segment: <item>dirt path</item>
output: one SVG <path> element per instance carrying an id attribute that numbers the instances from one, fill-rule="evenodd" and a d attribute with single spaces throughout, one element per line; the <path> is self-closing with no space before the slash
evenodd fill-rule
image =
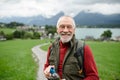
<path id="1" fill-rule="evenodd" d="M 33 56 L 38 63 L 39 65 L 39 67 L 37 75 L 37 79 L 35 80 L 47 80 L 44 75 L 43 73 L 43 69 L 46 58 L 47 52 L 44 51 L 40 49 L 41 46 L 49 44 L 47 43 L 39 45 L 38 45 L 32 48 Z"/>

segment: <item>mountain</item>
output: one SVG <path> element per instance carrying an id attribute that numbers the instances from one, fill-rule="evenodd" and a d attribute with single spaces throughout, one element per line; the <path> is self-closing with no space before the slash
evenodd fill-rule
<path id="1" fill-rule="evenodd" d="M 41 25 L 47 25 L 45 24 L 50 25 L 56 25 L 57 21 L 59 17 L 64 15 L 64 13 L 62 12 L 58 13 L 57 15 L 53 16 L 50 18 L 46 18 L 42 16 L 38 15 L 40 16 L 32 17 L 30 18 L 29 23 L 26 24 L 28 24 L 32 25 L 30 24 Z M 23 21 L 23 23 L 24 23 L 24 22 Z"/>
<path id="2" fill-rule="evenodd" d="M 64 14 L 65 13 L 61 12 L 56 15 L 48 19 L 48 21 L 46 21 L 48 25 L 56 25 L 57 21 L 59 18 L 60 17 L 64 15 Z"/>
<path id="3" fill-rule="evenodd" d="M 54 16 L 50 17 L 52 18 L 47 18 L 40 15 L 36 16 L 28 17 L 12 17 L 2 18 L 1 17 L 0 22 L 7 23 L 14 22 L 12 21 L 23 23 L 29 25 L 34 25 L 32 24 L 39 25 L 47 25 L 45 24 L 50 25 L 56 25 L 57 21 L 59 17 L 64 15 L 64 13 L 62 12 L 60 12 Z"/>
<path id="4" fill-rule="evenodd" d="M 74 17 L 75 21 L 77 25 L 91 25 L 106 24 L 120 24 L 120 14 L 105 15 L 98 13 L 88 13 L 83 11 L 79 13 L 75 16 Z M 59 17 L 64 15 L 64 14 L 63 12 L 59 12 L 59 13 L 55 15 L 50 18 L 47 18 L 40 15 L 36 16 L 28 17 L 14 17 L 0 18 L 0 22 L 9 23 L 14 21 L 30 25 L 36 24 L 34 25 L 56 25 L 57 21 Z"/>
<path id="5" fill-rule="evenodd" d="M 44 24 L 46 20 L 46 18 L 40 15 L 37 16 L 27 17 L 11 17 L 0 19 L 0 22 L 8 23 L 16 21 L 14 22 L 18 22 L 23 23 L 29 25 L 37 24 L 35 25 Z"/>
<path id="6" fill-rule="evenodd" d="M 74 18 L 76 23 L 76 24 L 81 25 L 93 25 L 106 24 L 120 24 L 120 14 L 104 15 L 99 13 L 87 13 L 83 11 L 83 12 L 78 13 Z"/>

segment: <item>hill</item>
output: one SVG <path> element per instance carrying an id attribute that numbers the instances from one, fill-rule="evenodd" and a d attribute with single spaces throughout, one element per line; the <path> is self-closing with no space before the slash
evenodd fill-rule
<path id="1" fill-rule="evenodd" d="M 98 13 L 88 13 L 83 11 L 79 13 L 75 16 L 74 17 L 75 20 L 77 25 L 95 25 L 106 24 L 110 24 L 115 25 L 113 24 L 117 25 L 120 24 L 120 14 L 105 15 Z M 23 23 L 29 25 L 34 25 L 32 24 L 39 25 L 56 25 L 56 23 L 59 17 L 64 15 L 64 14 L 63 12 L 59 12 L 59 13 L 55 15 L 50 18 L 47 18 L 41 15 L 29 17 L 10 17 L 0 18 L 0 22 L 7 23 L 14 22 L 12 21 Z"/>

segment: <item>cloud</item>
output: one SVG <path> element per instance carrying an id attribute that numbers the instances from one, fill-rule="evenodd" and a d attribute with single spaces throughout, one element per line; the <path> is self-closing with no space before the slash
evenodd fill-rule
<path id="1" fill-rule="evenodd" d="M 92 13 L 97 12 L 107 15 L 112 14 L 120 14 L 120 9 L 119 11 L 120 5 L 120 4 L 96 4 L 94 5 L 89 8 L 90 12 L 94 12 Z"/>
<path id="2" fill-rule="evenodd" d="M 120 3 L 120 0 L 87 0 L 89 1 L 83 0 L 77 0 L 73 2 L 76 4 L 95 4 L 99 3 L 102 4 L 100 3 L 111 4 Z"/>
<path id="3" fill-rule="evenodd" d="M 50 17 L 56 14 L 61 11 L 62 11 L 66 14 L 69 15 L 74 16 L 79 13 L 79 12 L 84 10 L 85 11 L 92 12 L 92 13 L 96 12 L 108 15 L 109 14 L 113 14 L 117 13 L 120 14 L 120 0 L 103 0 L 105 1 L 101 0 L 88 0 L 90 1 L 82 0 L 59 0 L 61 1 L 57 0 L 1 0 L 0 3 L 0 17 L 4 17 L 17 16 L 29 16 L 42 15 L 48 17 Z"/>

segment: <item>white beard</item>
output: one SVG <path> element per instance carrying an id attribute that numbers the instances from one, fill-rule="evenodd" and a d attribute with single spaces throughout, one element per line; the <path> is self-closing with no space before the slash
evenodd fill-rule
<path id="1" fill-rule="evenodd" d="M 62 38 L 62 36 L 60 36 L 60 41 L 61 39 L 62 43 L 66 43 L 70 41 L 71 40 L 73 36 L 70 36 L 66 38 Z"/>

